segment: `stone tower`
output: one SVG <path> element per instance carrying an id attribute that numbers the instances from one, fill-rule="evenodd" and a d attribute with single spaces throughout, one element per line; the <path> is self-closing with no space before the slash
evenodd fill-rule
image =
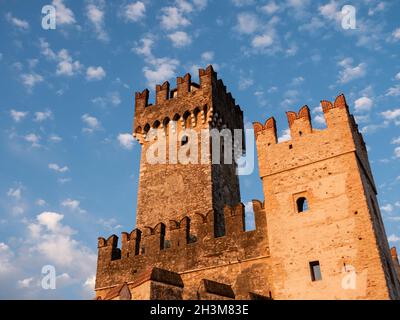
<path id="1" fill-rule="evenodd" d="M 208 69 L 199 69 L 200 84 L 192 83 L 190 74 L 177 78 L 177 89 L 170 90 L 169 82 L 156 86 L 155 105 L 148 104 L 149 93 L 147 89 L 135 95 L 134 135 L 142 145 L 137 208 L 137 228 L 153 226 L 162 221 L 176 220 L 189 213 L 215 211 L 215 231 L 218 236 L 224 233 L 223 210 L 224 205 L 234 206 L 240 202 L 239 182 L 236 173 L 236 164 L 213 165 L 211 161 L 211 152 L 201 149 L 201 130 L 222 129 L 243 129 L 243 113 L 223 84 L 222 80 L 218 80 L 213 68 L 209 65 Z M 166 163 L 153 163 L 150 158 L 154 153 L 148 149 L 154 146 L 155 134 L 150 137 L 150 131 L 156 129 L 162 130 L 167 142 L 165 149 Z M 184 148 L 183 139 L 198 138 L 198 154 L 194 163 L 182 164 L 178 158 L 179 149 Z M 191 137 L 184 132 L 187 128 L 195 131 L 197 137 Z"/>
<path id="2" fill-rule="evenodd" d="M 369 163 L 365 144 L 353 117 L 350 113 L 344 95 L 339 95 L 333 104 L 327 100 L 321 102 L 327 128 L 322 130 L 312 128 L 309 109 L 306 105 L 297 112 L 286 112 L 290 128 L 291 140 L 277 143 L 276 127 L 274 118 L 267 119 L 265 125 L 254 123 L 258 155 L 259 168 L 265 197 L 267 221 L 271 259 L 271 275 L 275 295 L 285 299 L 297 298 L 308 299 L 317 299 L 322 297 L 328 299 L 347 298 L 378 299 L 399 298 L 400 290 L 396 271 L 393 264 L 376 196 L 377 192 Z"/>
<path id="3" fill-rule="evenodd" d="M 200 133 L 224 129 L 243 129 L 243 114 L 222 82 L 210 66 L 199 70 L 200 84 L 193 83 L 189 74 L 177 78 L 177 88 L 170 90 L 168 82 L 156 87 L 155 105 L 148 104 L 149 91 L 145 90 L 135 95 L 134 135 L 142 145 L 139 184 L 136 228 L 129 232 L 122 232 L 121 240 L 115 235 L 98 238 L 98 255 L 95 290 L 97 299 L 341 299 L 400 299 L 399 275 L 400 269 L 396 249 L 389 248 L 376 196 L 376 190 L 364 142 L 343 95 L 338 96 L 334 103 L 321 101 L 327 128 L 319 130 L 312 127 L 309 108 L 305 106 L 298 112 L 287 112 L 291 136 L 291 140 L 278 143 L 275 118 L 268 119 L 264 124 L 254 123 L 259 169 L 264 191 L 264 201 L 252 200 L 256 228 L 250 231 L 245 229 L 245 207 L 241 202 L 235 163 L 212 163 L 210 151 L 215 144 L 210 137 L 204 150 L 197 154 L 198 161 L 183 163 L 176 161 L 176 148 L 192 155 L 192 149 L 185 149 Z M 170 143 L 163 148 L 153 149 L 165 136 Z M 157 157 L 165 153 L 165 161 L 154 163 L 149 154 Z M 222 142 L 219 149 L 230 150 Z"/>

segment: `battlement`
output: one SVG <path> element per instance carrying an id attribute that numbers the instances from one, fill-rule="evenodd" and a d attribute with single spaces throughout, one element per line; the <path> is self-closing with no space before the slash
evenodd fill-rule
<path id="1" fill-rule="evenodd" d="M 288 122 L 290 131 L 291 139 L 282 142 L 278 142 L 276 122 L 273 117 L 269 118 L 264 125 L 258 122 L 253 123 L 258 150 L 260 171 L 262 175 L 271 174 L 283 170 L 302 165 L 351 151 L 355 151 L 357 155 L 365 167 L 366 173 L 372 181 L 372 176 L 369 166 L 367 153 L 364 141 L 353 116 L 349 113 L 349 108 L 346 102 L 345 96 L 342 94 L 336 97 L 334 103 L 322 99 L 321 104 L 326 123 L 326 129 L 313 129 L 309 106 L 303 106 L 298 112 L 290 111 L 286 112 Z"/>
<path id="2" fill-rule="evenodd" d="M 135 93 L 135 111 L 133 127 L 133 135 L 143 144 L 143 138 L 151 128 L 167 128 L 169 121 L 176 121 L 181 128 L 193 128 L 197 126 L 227 127 L 233 129 L 243 127 L 243 114 L 232 95 L 227 89 L 222 80 L 217 78 L 217 74 L 210 64 L 206 69 L 199 69 L 199 84 L 192 82 L 190 73 L 188 73 L 182 77 L 176 77 L 176 88 L 171 89 L 168 80 L 160 85 L 156 85 L 155 92 L 155 105 L 149 103 L 149 90 L 147 89 Z"/>
<path id="3" fill-rule="evenodd" d="M 121 239 L 121 247 L 118 249 L 118 236 L 112 235 L 106 239 L 102 237 L 98 237 L 98 270 L 96 287 L 102 287 L 119 282 L 115 279 L 121 274 L 114 274 L 114 269 L 121 273 L 127 273 L 125 278 L 133 279 L 135 274 L 144 270 L 148 267 L 153 265 L 177 272 L 213 265 L 218 265 L 222 260 L 233 261 L 238 261 L 260 256 L 268 256 L 268 245 L 264 204 L 257 200 L 253 200 L 253 206 L 256 229 L 251 231 L 245 231 L 245 216 L 244 205 L 240 203 L 234 207 L 225 206 L 224 210 L 225 222 L 225 235 L 217 238 L 214 235 L 214 215 L 212 211 L 205 214 L 196 213 L 190 216 L 186 216 L 178 221 L 170 220 L 168 224 L 161 222 L 156 225 L 142 228 L 143 230 L 135 229 L 129 233 L 123 232 Z M 102 277 L 101 274 L 107 274 L 107 277 Z"/>
<path id="4" fill-rule="evenodd" d="M 358 127 L 355 122 L 353 116 L 349 113 L 349 109 L 343 94 L 337 96 L 334 103 L 322 99 L 321 104 L 328 131 L 331 128 L 335 128 L 340 123 L 347 123 L 354 131 L 358 132 Z M 308 134 L 320 132 L 320 129 L 314 129 L 313 130 L 309 106 L 305 105 L 296 113 L 295 111 L 287 111 L 286 114 L 291 135 L 291 139 L 296 139 Z M 268 136 L 268 143 L 278 143 L 276 122 L 273 116 L 272 118 L 267 119 L 264 125 L 258 122 L 253 122 L 253 126 L 257 140 L 259 136 L 264 135 Z"/>

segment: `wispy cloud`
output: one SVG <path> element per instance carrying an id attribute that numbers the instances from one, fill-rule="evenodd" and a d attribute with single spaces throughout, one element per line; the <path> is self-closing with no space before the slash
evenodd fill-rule
<path id="1" fill-rule="evenodd" d="M 14 17 L 10 12 L 6 14 L 6 20 L 10 23 L 15 27 L 22 30 L 28 30 L 29 28 L 29 24 L 26 20 L 20 19 L 16 17 Z"/>
<path id="2" fill-rule="evenodd" d="M 133 147 L 135 143 L 135 141 L 131 133 L 121 133 L 119 135 L 118 133 L 117 139 L 121 147 L 127 150 L 131 150 Z"/>
<path id="3" fill-rule="evenodd" d="M 83 128 L 83 130 L 84 132 L 91 133 L 101 128 L 101 124 L 99 120 L 95 117 L 88 114 L 84 114 L 81 118 L 85 125 L 87 126 Z"/>
<path id="4" fill-rule="evenodd" d="M 69 171 L 69 170 L 68 166 L 59 166 L 59 165 L 54 163 L 50 163 L 48 166 L 48 168 L 58 173 L 64 173 L 68 171 Z"/>
<path id="5" fill-rule="evenodd" d="M 353 59 L 351 58 L 346 58 L 338 62 L 338 66 L 339 66 L 343 69 L 339 71 L 339 77 L 338 82 L 344 84 L 349 82 L 355 79 L 360 78 L 366 75 L 366 69 L 367 67 L 365 63 L 360 63 L 357 65 L 353 65 Z"/>
<path id="6" fill-rule="evenodd" d="M 13 109 L 11 110 L 10 111 L 10 115 L 12 119 L 16 122 L 19 122 L 23 120 L 28 114 L 28 112 L 26 111 L 18 111 Z"/>
<path id="7" fill-rule="evenodd" d="M 141 1 L 137 1 L 137 2 L 130 3 L 124 6 L 123 9 L 123 14 L 127 22 L 137 22 L 141 20 L 145 17 L 146 8 L 145 4 Z"/>
<path id="8" fill-rule="evenodd" d="M 75 17 L 73 11 L 64 4 L 63 0 L 53 0 L 52 3 L 56 10 L 56 21 L 58 25 L 68 25 L 73 24 L 76 22 Z"/>
<path id="9" fill-rule="evenodd" d="M 98 1 L 93 1 L 87 5 L 86 10 L 86 14 L 93 27 L 96 34 L 97 38 L 98 39 L 102 41 L 108 41 L 109 39 L 108 33 L 106 32 L 104 28 L 105 6 L 105 2 L 102 0 L 96 0 Z"/>
<path id="10" fill-rule="evenodd" d="M 86 71 L 86 79 L 90 81 L 96 81 L 103 79 L 106 75 L 106 73 L 104 69 L 100 66 L 96 67 L 92 66 L 89 66 Z"/>

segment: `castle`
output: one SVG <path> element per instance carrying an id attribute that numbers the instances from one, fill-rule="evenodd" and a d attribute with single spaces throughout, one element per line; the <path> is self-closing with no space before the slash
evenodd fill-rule
<path id="1" fill-rule="evenodd" d="M 377 192 L 370 166 L 365 144 L 343 95 L 339 95 L 334 102 L 320 101 L 327 127 L 321 131 L 312 127 L 309 108 L 305 106 L 298 112 L 287 112 L 291 136 L 290 141 L 278 142 L 275 118 L 270 118 L 263 124 L 254 122 L 260 178 L 263 186 L 264 200 L 252 200 L 256 230 L 245 231 L 245 208 L 241 202 L 236 163 L 163 163 L 149 164 L 145 157 L 155 138 L 148 139 L 152 128 L 162 129 L 167 136 L 170 132 L 183 133 L 188 127 L 196 131 L 216 129 L 243 129 L 243 113 L 212 67 L 199 70 L 199 84 L 192 82 L 190 74 L 177 78 L 177 88 L 171 90 L 168 82 L 156 86 L 155 105 L 149 104 L 149 90 L 136 94 L 133 133 L 142 146 L 136 220 L 136 228 L 129 233 L 122 232 L 120 249 L 117 235 L 98 239 L 98 260 L 95 291 L 97 299 L 346 299 L 400 299 L 400 270 L 396 249 L 389 247 L 376 196 Z M 168 150 L 167 157 L 173 157 Z"/>

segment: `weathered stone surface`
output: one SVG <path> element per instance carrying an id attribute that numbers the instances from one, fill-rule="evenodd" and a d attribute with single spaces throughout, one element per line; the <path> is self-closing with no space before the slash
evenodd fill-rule
<path id="1" fill-rule="evenodd" d="M 297 113 L 290 110 L 287 114 L 292 139 L 278 144 L 276 122 L 272 117 L 263 124 L 254 122 L 260 176 L 262 180 L 265 202 L 253 200 L 256 230 L 244 232 L 244 206 L 240 201 L 239 185 L 235 170 L 237 164 L 149 164 L 144 157 L 150 146 L 147 135 L 151 127 L 164 127 L 167 134 L 168 120 L 178 120 L 177 132 L 182 133 L 188 126 L 196 130 L 218 128 L 243 128 L 243 113 L 211 67 L 199 70 L 200 84 L 192 83 L 190 75 L 177 78 L 177 88 L 171 90 L 167 82 L 156 87 L 156 104 L 150 106 L 148 89 L 135 95 L 134 134 L 142 145 L 136 229 L 129 233 L 123 232 L 119 249 L 117 235 L 98 239 L 98 259 L 96 281 L 96 294 L 98 298 L 114 297 L 124 286 L 130 289 L 131 299 L 377 299 L 400 299 L 399 266 L 396 249 L 389 249 L 376 195 L 376 189 L 364 142 L 342 94 L 332 103 L 326 100 L 321 102 L 327 126 L 323 131 L 312 128 L 310 112 L 306 105 Z M 312 281 L 310 262 L 319 264 L 322 280 Z"/>

